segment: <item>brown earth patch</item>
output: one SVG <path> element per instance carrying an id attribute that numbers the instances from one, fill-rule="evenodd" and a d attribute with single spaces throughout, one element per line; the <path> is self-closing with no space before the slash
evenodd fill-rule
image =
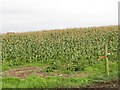
<path id="1" fill-rule="evenodd" d="M 37 72 L 41 73 L 39 74 L 44 74 L 42 71 L 43 68 L 39 67 L 21 67 L 23 68 L 12 69 L 8 70 L 4 72 L 3 71 L 3 76 L 13 77 L 24 78 L 25 78 L 30 75 L 33 75 Z"/>
<path id="2" fill-rule="evenodd" d="M 120 89 L 120 85 L 119 87 L 120 83 L 120 79 L 115 79 L 117 80 L 113 80 L 101 82 L 97 82 L 91 85 L 85 86 L 85 88 L 113 88 Z"/>
<path id="3" fill-rule="evenodd" d="M 15 69 L 11 69 L 4 72 L 3 71 L 3 76 L 11 77 L 26 78 L 26 77 L 31 75 L 44 76 L 55 76 L 70 77 L 85 77 L 90 76 L 86 73 L 79 72 L 75 72 L 70 74 L 62 74 L 58 71 L 54 73 L 51 73 L 43 72 L 43 69 L 47 67 L 35 67 L 31 66 L 29 67 L 24 67 Z"/>

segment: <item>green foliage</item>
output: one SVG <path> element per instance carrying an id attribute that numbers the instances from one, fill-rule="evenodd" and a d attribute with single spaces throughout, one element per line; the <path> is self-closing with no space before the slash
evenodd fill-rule
<path id="1" fill-rule="evenodd" d="M 74 71 L 81 71 L 85 69 L 80 65 L 74 64 L 75 65 L 71 65 L 66 68 L 67 70 Z"/>
<path id="2" fill-rule="evenodd" d="M 19 66 L 24 64 L 25 63 L 37 62 L 38 61 L 41 63 L 47 63 L 56 62 L 56 64 L 51 64 L 52 67 L 48 67 L 47 70 L 50 71 L 57 69 L 58 65 L 60 62 L 69 63 L 73 63 L 71 66 L 66 68 L 74 71 L 83 70 L 84 70 L 85 67 L 90 66 L 94 66 L 94 64 L 98 63 L 98 60 L 99 56 L 104 55 L 104 46 L 106 41 L 108 40 L 108 51 L 112 54 L 108 57 L 113 61 L 117 61 L 117 53 L 118 37 L 117 39 L 118 31 L 118 27 L 116 26 L 108 26 L 108 27 L 88 28 L 80 28 L 64 30 L 45 31 L 39 32 L 19 33 L 14 34 L 10 34 L 2 35 L 2 59 L 3 63 L 6 63 L 7 62 L 9 66 L 15 66 L 13 65 Z"/>
<path id="3" fill-rule="evenodd" d="M 10 68 L 26 66 L 41 66 L 46 67 L 42 70 L 49 73 L 50 72 L 55 73 L 56 69 L 57 70 L 61 73 L 70 74 L 75 72 L 78 71 L 82 72 L 83 71 L 90 75 L 85 77 L 87 78 L 75 77 L 44 77 L 30 76 L 26 79 L 13 78 L 3 77 L 3 88 L 46 88 L 63 87 L 61 88 L 68 87 L 78 87 L 81 85 L 85 85 L 92 82 L 97 82 L 101 80 L 110 79 L 114 78 L 118 76 L 118 68 L 117 64 L 118 60 L 117 54 L 118 40 L 118 27 L 116 26 L 106 26 L 108 27 L 88 28 L 79 28 L 63 30 L 57 30 L 49 31 L 35 32 L 21 33 L 9 34 L 1 35 L 0 38 L 0 42 L 2 42 L 2 58 L 3 70 L 9 69 Z M 108 42 L 108 52 L 111 54 L 107 57 L 109 58 L 110 76 L 106 78 L 105 79 L 104 59 L 99 59 L 99 56 L 104 56 L 104 46 L 106 42 L 107 40 Z"/>
<path id="4" fill-rule="evenodd" d="M 52 66 L 48 66 L 44 71 L 48 72 L 52 72 L 57 69 L 57 66 L 53 65 Z"/>
<path id="5" fill-rule="evenodd" d="M 71 78 L 57 77 L 51 77 L 53 76 L 49 77 L 51 76 L 47 77 L 43 77 L 29 76 L 29 77 L 24 80 L 23 78 L 23 80 L 18 78 L 17 79 L 15 78 L 3 78 L 3 88 L 58 88 L 63 87 L 61 88 L 66 87 L 78 87 L 83 84 L 84 84 L 84 85 L 88 83 L 89 80 L 90 82 L 90 79 L 79 78 L 77 77 Z"/>

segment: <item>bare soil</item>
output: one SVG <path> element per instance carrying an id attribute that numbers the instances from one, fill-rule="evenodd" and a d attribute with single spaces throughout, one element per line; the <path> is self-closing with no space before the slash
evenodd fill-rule
<path id="1" fill-rule="evenodd" d="M 14 77 L 22 78 L 26 78 L 28 76 L 39 72 L 42 76 L 43 73 L 41 72 L 42 68 L 40 67 L 22 67 L 24 68 L 11 69 L 4 72 L 3 71 L 3 76 Z"/>
<path id="2" fill-rule="evenodd" d="M 113 88 L 120 89 L 120 85 L 119 87 L 120 83 L 120 79 L 117 79 L 115 80 L 106 81 L 102 82 L 98 82 L 91 85 L 85 86 L 87 88 Z"/>
<path id="3" fill-rule="evenodd" d="M 82 73 L 77 72 L 70 74 L 62 74 L 58 71 L 57 70 L 53 72 L 56 72 L 54 73 L 48 73 L 43 71 L 44 68 L 47 68 L 45 67 L 35 67 L 32 66 L 28 67 L 24 67 L 15 69 L 11 69 L 4 72 L 3 71 L 3 76 L 12 77 L 22 78 L 22 79 L 26 78 L 26 77 L 31 75 L 44 76 L 56 76 L 71 77 L 87 77 L 88 75 L 89 74 L 85 73 L 80 72 Z"/>

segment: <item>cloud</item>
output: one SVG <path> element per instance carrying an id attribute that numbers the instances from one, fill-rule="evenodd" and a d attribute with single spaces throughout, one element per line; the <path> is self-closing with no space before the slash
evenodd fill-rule
<path id="1" fill-rule="evenodd" d="M 77 27 L 83 27 L 105 25 L 113 25 L 117 24 L 117 19 L 118 12 L 117 8 L 118 0 L 2 0 L 2 11 L 0 12 L 2 15 L 2 24 L 3 28 L 1 32 L 6 32 L 10 30 L 17 31 L 27 31 L 39 29 L 39 30 L 46 29 L 64 28 Z"/>

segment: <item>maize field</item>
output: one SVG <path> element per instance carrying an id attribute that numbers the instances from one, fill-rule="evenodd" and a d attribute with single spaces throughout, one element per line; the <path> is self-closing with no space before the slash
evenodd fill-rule
<path id="1" fill-rule="evenodd" d="M 21 65 L 25 63 L 30 63 L 35 62 L 46 63 L 50 61 L 59 63 L 62 62 L 67 63 L 71 63 L 75 65 L 80 65 L 78 66 L 85 68 L 83 67 L 91 66 L 99 62 L 99 60 L 98 62 L 99 56 L 103 56 L 106 54 L 104 53 L 105 47 L 104 49 L 106 42 L 108 45 L 108 52 L 110 53 L 109 58 L 110 61 L 115 62 L 117 61 L 117 56 L 118 36 L 118 27 L 116 26 L 108 26 L 104 27 L 100 27 L 82 28 L 77 28 L 60 30 L 42 31 L 31 32 L 17 33 L 3 34 L 1 35 L 2 49 L 2 61 L 3 63 L 7 63 L 10 65 L 17 65 L 17 66 Z"/>

